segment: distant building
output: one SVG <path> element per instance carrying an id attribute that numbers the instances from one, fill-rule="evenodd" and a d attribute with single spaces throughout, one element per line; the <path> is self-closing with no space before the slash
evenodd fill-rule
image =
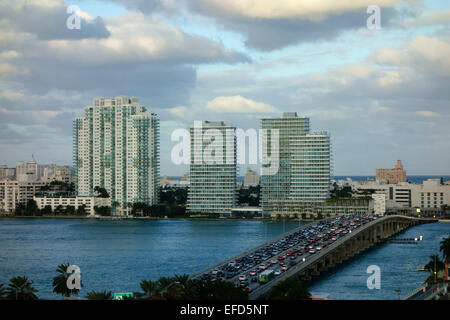
<path id="1" fill-rule="evenodd" d="M 105 188 L 110 196 L 113 203 L 118 203 L 117 212 L 127 214 L 130 209 L 129 205 L 135 203 L 143 203 L 147 205 L 153 205 L 159 203 L 159 119 L 157 115 L 146 111 L 146 107 L 140 104 L 136 97 L 121 97 L 112 98 L 95 98 L 92 105 L 85 108 L 85 114 L 75 119 L 73 129 L 74 139 L 74 179 L 77 195 L 83 197 L 92 197 L 96 195 L 94 189 L 98 187 Z"/>
<path id="2" fill-rule="evenodd" d="M 403 166 L 401 160 L 397 160 L 397 163 L 394 169 L 376 169 L 376 180 L 379 181 L 384 181 L 389 184 L 394 184 L 407 181 L 406 175 L 406 171 L 403 168 Z"/>
<path id="3" fill-rule="evenodd" d="M 83 205 L 85 206 L 86 213 L 93 216 L 95 212 L 94 207 L 100 207 L 104 206 L 109 207 L 111 206 L 111 202 L 110 198 L 88 197 L 34 197 L 34 201 L 35 200 L 39 209 L 42 209 L 49 205 L 53 211 L 59 207 L 65 210 L 68 206 L 72 206 L 76 210 Z"/>
<path id="4" fill-rule="evenodd" d="M 330 136 L 324 132 L 311 134 L 309 118 L 297 116 L 297 113 L 288 112 L 283 114 L 283 118 L 273 118 L 261 119 L 261 129 L 269 131 L 276 129 L 279 133 L 279 168 L 275 174 L 266 174 L 262 171 L 261 180 L 261 202 L 264 216 L 268 216 L 275 212 L 283 212 L 283 207 L 297 207 L 307 203 L 320 203 L 329 198 L 331 182 L 331 153 Z"/>
<path id="5" fill-rule="evenodd" d="M 236 142 L 235 129 L 231 124 L 227 124 L 222 121 L 211 122 L 209 121 L 204 121 L 201 128 L 190 127 L 191 147 L 190 182 L 188 191 L 187 212 L 192 213 L 218 213 L 222 215 L 229 215 L 232 208 L 236 206 L 237 202 L 237 190 L 236 186 L 237 170 L 236 161 L 237 163 Z M 222 135 L 222 152 L 215 155 L 216 149 L 213 150 L 214 154 L 213 159 L 208 159 L 204 158 L 204 149 L 212 147 L 211 137 L 207 138 L 208 134 L 219 133 Z"/>
<path id="6" fill-rule="evenodd" d="M 244 187 L 255 186 L 259 185 L 260 181 L 259 180 L 259 175 L 254 171 L 249 168 L 247 168 L 247 171 L 244 177 Z"/>
<path id="7" fill-rule="evenodd" d="M 10 180 L 14 180 L 15 178 L 15 168 L 8 168 L 8 166 L 6 165 L 0 165 L 0 181 L 8 179 Z"/>
<path id="8" fill-rule="evenodd" d="M 352 188 L 354 191 L 371 190 L 376 194 L 381 194 L 385 196 L 386 210 L 409 209 L 406 211 L 415 211 L 410 209 L 418 208 L 426 212 L 439 212 L 443 204 L 450 205 L 450 184 L 441 184 L 440 179 L 429 179 L 420 184 L 414 184 L 405 182 L 401 182 L 396 184 L 388 184 L 377 181 L 365 182 L 361 183 L 356 181 L 351 182 Z"/>
<path id="9" fill-rule="evenodd" d="M 36 193 L 40 192 L 42 187 L 49 185 L 45 182 L 37 181 L 9 181 L 5 180 L 0 182 L 0 212 L 12 213 L 16 208 L 19 203 L 25 205 L 27 204 L 28 200 L 32 200 L 36 194 Z"/>

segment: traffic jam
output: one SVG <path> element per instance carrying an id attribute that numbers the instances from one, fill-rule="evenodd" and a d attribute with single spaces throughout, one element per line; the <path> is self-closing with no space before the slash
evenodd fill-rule
<path id="1" fill-rule="evenodd" d="M 321 250 L 337 241 L 348 233 L 377 218 L 376 216 L 368 215 L 345 215 L 340 217 L 326 219 L 301 229 L 265 246 L 257 248 L 257 249 L 215 268 L 204 274 L 197 276 L 197 280 L 226 281 L 234 282 L 236 286 L 240 286 L 250 293 L 257 288 L 275 279 L 288 270 L 299 264 L 305 263 L 308 259 Z"/>

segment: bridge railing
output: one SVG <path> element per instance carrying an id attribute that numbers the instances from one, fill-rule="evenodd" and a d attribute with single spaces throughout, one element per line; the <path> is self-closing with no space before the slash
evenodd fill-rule
<path id="1" fill-rule="evenodd" d="M 287 279 L 293 276 L 298 273 L 302 272 L 306 269 L 312 265 L 314 265 L 317 261 L 322 259 L 333 253 L 335 249 L 343 245 L 350 239 L 354 237 L 368 229 L 374 226 L 387 220 L 398 219 L 415 220 L 419 220 L 414 218 L 404 216 L 396 215 L 392 215 L 390 216 L 384 216 L 372 221 L 353 231 L 348 233 L 343 237 L 329 246 L 322 250 L 304 263 L 300 262 L 300 265 L 297 265 L 283 273 L 275 279 L 271 281 L 266 284 L 259 287 L 252 292 L 249 296 L 256 298 L 266 293 L 274 284 Z"/>

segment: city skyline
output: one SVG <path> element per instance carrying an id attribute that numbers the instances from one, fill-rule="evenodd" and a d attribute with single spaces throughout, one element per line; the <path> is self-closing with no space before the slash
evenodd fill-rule
<path id="1" fill-rule="evenodd" d="M 4 27 L 0 32 L 0 143 L 0 163 L 12 166 L 34 154 L 40 163 L 71 164 L 71 122 L 94 97 L 134 96 L 161 118 L 161 175 L 179 176 L 188 171 L 188 166 L 171 164 L 169 152 L 176 142 L 169 141 L 173 130 L 190 127 L 194 121 L 225 121 L 243 129 L 258 128 L 258 118 L 279 116 L 283 112 L 293 112 L 314 119 L 312 131 L 323 127 L 330 133 L 334 150 L 335 175 L 373 175 L 375 168 L 388 168 L 398 159 L 402 159 L 410 175 L 441 175 L 449 173 L 450 154 L 447 141 L 450 137 L 448 100 L 450 80 L 449 7 L 445 1 L 384 1 L 380 5 L 381 29 L 369 30 L 366 24 L 368 7 L 373 1 L 356 1 L 344 8 L 325 3 L 315 7 L 299 0 L 299 9 L 282 0 L 275 11 L 270 2 L 262 1 L 249 11 L 245 1 L 232 1 L 225 5 L 218 2 L 180 0 L 177 7 L 172 1 L 128 2 L 119 0 L 79 1 L 44 0 L 46 6 L 40 6 L 38 1 L 18 1 L 2 0 L 2 9 L 17 17 L 14 21 L 0 15 L 0 21 Z M 80 30 L 66 28 L 68 5 L 76 5 L 82 10 Z M 242 174 L 247 167 L 239 167 Z"/>

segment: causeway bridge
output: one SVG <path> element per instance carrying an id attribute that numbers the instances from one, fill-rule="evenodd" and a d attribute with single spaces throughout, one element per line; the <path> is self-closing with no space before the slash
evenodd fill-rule
<path id="1" fill-rule="evenodd" d="M 270 281 L 264 284 L 255 283 L 251 283 L 252 290 L 249 294 L 249 300 L 264 299 L 269 295 L 273 286 L 279 282 L 290 278 L 295 277 L 303 281 L 310 280 L 314 277 L 318 277 L 329 269 L 334 267 L 375 245 L 396 234 L 410 227 L 420 224 L 438 222 L 438 219 L 421 218 L 417 218 L 399 215 L 391 215 L 377 218 L 358 227 L 339 237 L 336 241 L 313 254 L 306 253 L 298 258 L 299 262 L 292 266 Z M 220 263 L 191 277 L 196 278 L 200 278 L 202 274 L 208 273 L 222 266 L 248 255 L 252 252 L 265 247 L 279 240 L 317 223 L 311 223 L 290 231 L 283 235 L 265 243 L 255 248 Z M 238 284 L 237 276 L 226 280 Z M 286 250 L 276 255 L 285 255 L 289 250 Z M 276 259 L 276 257 L 272 257 L 266 261 Z M 249 271 L 240 273 L 248 275 Z"/>

